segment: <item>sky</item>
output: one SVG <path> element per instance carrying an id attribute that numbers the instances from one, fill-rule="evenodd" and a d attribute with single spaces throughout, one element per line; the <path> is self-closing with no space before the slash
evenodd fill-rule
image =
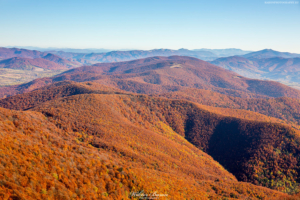
<path id="1" fill-rule="evenodd" d="M 212 49 L 237 48 L 248 50 L 274 49 L 279 51 L 300 53 L 300 1 L 238 0 L 104 0 L 0 0 L 0 46 L 24 46 L 70 48 L 141 49 L 145 50 L 162 48 L 175 49 L 183 48 L 192 49 L 208 48 Z"/>

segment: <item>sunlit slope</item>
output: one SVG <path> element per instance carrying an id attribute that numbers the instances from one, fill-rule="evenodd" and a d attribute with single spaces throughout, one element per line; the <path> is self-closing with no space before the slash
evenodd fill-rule
<path id="1" fill-rule="evenodd" d="M 43 113 L 51 121 L 66 131 L 74 131 L 83 132 L 92 137 L 90 144 L 95 147 L 107 149 L 116 152 L 125 157 L 151 169 L 157 169 L 165 173 L 173 173 L 184 177 L 188 176 L 190 180 L 205 180 L 222 182 L 231 185 L 236 179 L 208 156 L 198 149 L 202 149 L 212 155 L 239 179 L 270 187 L 272 186 L 255 181 L 256 173 L 248 169 L 252 167 L 261 167 L 255 163 L 253 164 L 251 159 L 255 159 L 257 153 L 264 150 L 266 144 L 263 138 L 276 136 L 283 132 L 288 136 L 294 134 L 293 130 L 288 127 L 276 124 L 244 120 L 211 113 L 190 102 L 178 101 L 125 94 L 121 95 L 109 94 L 87 94 L 83 95 L 77 95 L 44 103 L 32 109 Z M 292 181 L 297 179 L 297 174 L 289 171 L 297 168 L 297 162 L 286 171 L 282 171 Z M 293 189 L 284 184 L 283 188 L 273 188 L 291 193 Z M 290 144 L 293 142 L 281 137 L 273 139 L 276 143 L 282 141 Z M 220 129 L 219 126 L 228 122 L 232 130 Z M 253 127 L 254 132 L 249 133 L 244 126 Z M 270 143 L 272 149 L 278 148 L 275 144 Z M 224 145 L 219 145 L 218 138 L 224 143 Z M 290 159 L 293 159 L 299 154 L 295 153 Z M 258 161 L 269 158 L 258 157 Z M 277 126 L 280 131 L 272 128 Z M 244 176 L 251 177 L 244 180 Z M 262 167 L 269 168 L 268 164 Z M 265 175 L 259 174 L 263 179 Z M 231 127 L 231 123 L 237 125 Z M 268 162 L 272 162 L 271 158 Z"/>
<path id="2" fill-rule="evenodd" d="M 0 107 L 16 110 L 25 110 L 33 107 L 44 102 L 64 97 L 80 94 L 86 94 L 97 93 L 102 94 L 102 93 L 106 94 L 113 93 L 129 93 L 118 89 L 106 86 L 91 82 L 78 83 L 71 81 L 61 81 L 38 89 L 27 93 L 16 95 L 2 99 L 0 99 Z"/>
<path id="3" fill-rule="evenodd" d="M 63 132 L 50 122 L 41 113 L 12 111 L 0 107 L 0 199 L 103 199 L 116 199 L 127 198 L 130 191 L 136 191 L 144 188 L 139 186 L 140 178 L 137 178 L 130 170 L 116 159 L 112 158 L 108 153 L 104 153 L 83 143 L 77 144 L 75 137 Z"/>

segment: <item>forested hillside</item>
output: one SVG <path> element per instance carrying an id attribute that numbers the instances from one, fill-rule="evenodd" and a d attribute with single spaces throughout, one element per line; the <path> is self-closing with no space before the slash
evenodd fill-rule
<path id="1" fill-rule="evenodd" d="M 11 96 L 0 99 L 1 154 L 3 159 L 0 164 L 0 194 L 2 198 L 10 199 L 131 199 L 137 193 L 169 195 L 160 199 L 241 199 L 245 198 L 260 199 L 297 199 L 299 195 L 300 173 L 300 132 L 299 119 L 300 103 L 298 97 L 299 91 L 275 82 L 248 79 L 200 60 L 193 58 L 173 56 L 175 57 L 156 57 L 121 63 L 109 63 L 77 68 L 51 78 L 37 79 L 27 84 L 1 88 L 2 93 Z"/>
<path id="2" fill-rule="evenodd" d="M 195 147 L 172 129 L 162 117 L 161 121 L 151 122 L 151 118 L 155 119 L 160 116 L 153 115 L 147 120 L 141 120 L 140 109 L 136 111 L 130 105 L 132 97 L 112 94 L 83 94 L 47 102 L 33 109 L 42 113 L 29 111 L 24 112 L 1 109 L 1 151 L 5 158 L 1 164 L 2 169 L 1 184 L 1 194 L 3 198 L 24 199 L 32 198 L 37 199 L 59 199 L 63 198 L 104 199 L 128 198 L 132 191 L 150 193 L 168 194 L 172 199 L 181 199 L 185 198 L 200 199 L 223 197 L 229 197 L 240 198 L 248 196 L 256 198 L 277 197 L 284 197 L 284 194 L 256 186 L 247 183 L 237 182 L 235 177 L 227 171 L 209 156 Z M 130 120 L 127 115 L 131 115 Z"/>
<path id="3" fill-rule="evenodd" d="M 69 80 L 79 82 L 91 81 L 130 92 L 150 94 L 156 94 L 170 92 L 188 88 L 205 89 L 236 97 L 249 98 L 285 97 L 300 98 L 300 91 L 274 81 L 265 81 L 246 78 L 230 71 L 216 66 L 201 60 L 195 58 L 178 56 L 170 57 L 154 57 L 125 62 L 113 63 L 103 63 L 90 66 L 85 66 L 69 70 L 59 75 L 48 78 L 37 79 L 31 82 L 25 84 L 0 88 L 0 97 L 10 96 L 26 92 L 60 81 Z"/>
<path id="4" fill-rule="evenodd" d="M 242 98 L 225 95 L 211 91 L 207 90 L 195 89 L 185 89 L 177 91 L 163 94 L 155 95 L 154 96 L 167 98 L 174 99 L 182 99 L 194 102 L 205 105 L 224 108 L 238 109 L 247 110 L 259 113 L 284 120 L 287 122 L 295 123 L 299 125 L 300 123 L 300 100 L 296 98 L 289 98 L 285 97 L 275 98 Z"/>

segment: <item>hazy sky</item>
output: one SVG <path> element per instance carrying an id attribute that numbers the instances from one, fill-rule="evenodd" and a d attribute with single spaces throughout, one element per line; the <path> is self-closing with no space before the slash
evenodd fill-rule
<path id="1" fill-rule="evenodd" d="M 246 50 L 257 50 L 269 48 L 281 51 L 300 53 L 300 1 L 273 1 L 249 0 L 116 0 L 0 0 L 0 46 L 21 46 L 87 48 L 132 49 L 143 49 L 166 48 L 176 49 L 181 48 L 195 49 L 202 48 L 240 48 Z"/>

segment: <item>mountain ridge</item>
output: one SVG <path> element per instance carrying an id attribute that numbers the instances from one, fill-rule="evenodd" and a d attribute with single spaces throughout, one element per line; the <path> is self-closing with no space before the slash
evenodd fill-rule
<path id="1" fill-rule="evenodd" d="M 221 93 L 234 96 L 247 98 L 251 97 L 262 98 L 288 96 L 286 97 L 300 98 L 300 91 L 291 88 L 282 84 L 273 81 L 264 81 L 246 78 L 232 72 L 195 58 L 176 56 L 170 57 L 154 57 L 125 62 L 113 63 L 102 63 L 91 66 L 85 66 L 69 70 L 53 77 L 47 78 L 37 79 L 26 84 L 8 87 L 4 87 L 0 88 L 0 93 L 1 97 L 27 92 L 32 90 L 58 81 L 69 80 L 79 82 L 91 81 L 130 92 L 151 94 L 162 93 L 179 90 L 187 87 L 194 88 L 212 90 Z"/>
<path id="2" fill-rule="evenodd" d="M 254 59 L 253 58 L 257 59 L 264 58 L 280 57 L 287 58 L 291 58 L 300 57 L 300 54 L 291 53 L 287 52 L 281 52 L 270 49 L 264 49 L 256 52 L 252 52 L 244 55 L 241 57 L 250 58 Z"/>
<path id="3" fill-rule="evenodd" d="M 51 61 L 47 59 L 41 58 L 36 58 L 32 59 L 28 58 L 23 58 L 13 57 L 15 58 L 11 58 L 3 60 L 0 61 L 0 67 L 3 68 L 13 69 L 28 70 L 33 70 L 37 71 L 42 70 L 65 70 L 69 68 L 68 66 L 59 64 L 55 62 Z M 68 65 L 71 66 L 73 65 Z"/>

